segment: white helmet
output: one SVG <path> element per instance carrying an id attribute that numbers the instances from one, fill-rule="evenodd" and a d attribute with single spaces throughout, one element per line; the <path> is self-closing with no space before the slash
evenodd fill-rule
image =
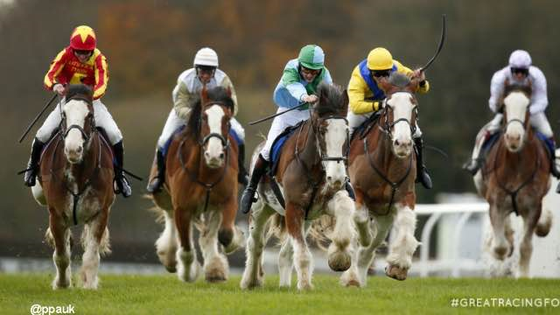
<path id="1" fill-rule="evenodd" d="M 218 67 L 219 63 L 218 62 L 218 58 L 217 54 L 213 49 L 207 47 L 200 49 L 196 54 L 193 63 L 195 67 L 198 66 L 205 66 Z"/>
<path id="2" fill-rule="evenodd" d="M 520 68 L 527 69 L 531 66 L 532 60 L 528 52 L 524 50 L 516 50 L 510 55 L 509 62 L 509 66 L 512 68 Z"/>

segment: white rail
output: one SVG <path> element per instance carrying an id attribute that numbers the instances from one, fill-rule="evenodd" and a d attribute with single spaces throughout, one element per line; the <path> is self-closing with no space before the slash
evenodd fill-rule
<path id="1" fill-rule="evenodd" d="M 420 277 L 427 277 L 429 274 L 429 252 L 431 233 L 436 223 L 443 215 L 452 214 L 461 214 L 455 228 L 453 238 L 454 248 L 458 250 L 454 254 L 454 261 L 451 273 L 453 277 L 460 277 L 460 266 L 458 249 L 461 241 L 461 233 L 465 224 L 473 213 L 486 214 L 489 209 L 488 203 L 462 203 L 458 204 L 448 203 L 446 204 L 420 204 L 416 206 L 414 211 L 418 215 L 429 215 L 429 218 L 424 226 L 421 237 L 420 266 Z"/>

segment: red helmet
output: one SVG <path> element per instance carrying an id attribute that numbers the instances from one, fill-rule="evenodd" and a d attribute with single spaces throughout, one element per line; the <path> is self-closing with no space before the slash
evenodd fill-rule
<path id="1" fill-rule="evenodd" d="M 83 25 L 75 28 L 70 38 L 70 47 L 76 50 L 86 50 L 91 51 L 96 48 L 96 37 L 95 33 L 92 28 L 88 26 Z"/>

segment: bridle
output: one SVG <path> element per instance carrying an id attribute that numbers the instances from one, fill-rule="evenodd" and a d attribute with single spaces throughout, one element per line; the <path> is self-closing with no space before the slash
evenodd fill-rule
<path id="1" fill-rule="evenodd" d="M 406 118 L 400 118 L 391 122 L 389 120 L 389 114 L 394 111 L 392 107 L 386 103 L 392 97 L 390 96 L 383 101 L 383 108 L 381 113 L 381 117 L 379 125 L 380 130 L 389 137 L 392 142 L 393 140 L 393 134 L 392 130 L 395 125 L 400 122 L 404 122 L 408 124 L 412 135 L 416 133 L 417 128 L 416 124 L 418 119 L 418 105 L 413 105 L 412 111 L 414 114 L 413 118 L 410 120 Z M 409 92 L 399 91 L 402 93 L 408 93 L 414 98 L 413 94 Z"/>
<path id="2" fill-rule="evenodd" d="M 60 127 L 60 132 L 62 140 L 65 140 L 71 130 L 76 129 L 82 134 L 82 137 L 85 142 L 89 142 L 93 133 L 96 132 L 95 123 L 95 118 L 93 112 L 93 106 L 91 100 L 81 97 L 73 97 L 68 100 L 80 100 L 86 102 L 88 107 L 89 112 L 84 123 L 84 127 L 89 121 L 90 130 L 86 131 L 83 127 L 76 124 L 73 124 L 69 126 L 66 126 L 66 116 L 62 108 L 60 111 L 61 118 Z"/>
<path id="3" fill-rule="evenodd" d="M 331 120 L 344 120 L 348 127 L 348 121 L 346 117 L 335 115 L 330 115 L 324 118 L 320 118 L 316 119 L 317 122 L 315 123 L 311 120 L 312 128 L 313 128 L 317 144 L 318 150 L 319 155 L 322 162 L 333 161 L 338 163 L 343 162 L 347 164 L 348 159 L 347 155 L 349 144 L 349 129 L 346 130 L 346 135 L 345 148 L 342 149 L 343 155 L 339 157 L 331 157 L 326 154 L 325 153 L 321 146 L 321 136 L 323 135 L 319 130 L 322 123 Z"/>
<path id="4" fill-rule="evenodd" d="M 221 141 L 222 145 L 228 151 L 230 144 L 228 135 L 231 128 L 231 124 L 228 118 L 227 127 L 227 131 L 226 136 L 220 133 L 212 132 L 207 135 L 201 140 L 199 138 L 199 146 L 204 147 L 211 138 L 217 138 Z M 206 104 L 202 106 L 203 110 L 210 107 L 214 105 L 218 105 L 227 107 L 227 103 L 220 101 L 210 101 L 206 103 Z M 199 135 L 202 131 L 202 111 L 199 120 Z"/>

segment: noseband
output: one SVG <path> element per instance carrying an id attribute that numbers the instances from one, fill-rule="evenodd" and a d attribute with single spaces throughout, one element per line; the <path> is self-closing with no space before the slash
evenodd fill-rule
<path id="1" fill-rule="evenodd" d="M 91 129 L 89 133 L 82 127 L 76 124 L 73 124 L 65 128 L 66 124 L 66 116 L 62 114 L 62 110 L 60 115 L 62 115 L 60 124 L 61 136 L 64 141 L 67 136 L 72 129 L 78 129 L 82 135 L 83 140 L 87 143 L 90 139 L 92 134 L 95 130 L 95 119 L 93 113 L 89 119 L 90 121 L 90 127 Z M 90 100 L 84 98 L 78 97 L 74 97 L 68 100 L 78 100 L 85 101 L 88 105 L 88 109 L 89 111 L 89 106 L 93 106 Z M 85 121 L 84 124 L 85 126 Z"/>

